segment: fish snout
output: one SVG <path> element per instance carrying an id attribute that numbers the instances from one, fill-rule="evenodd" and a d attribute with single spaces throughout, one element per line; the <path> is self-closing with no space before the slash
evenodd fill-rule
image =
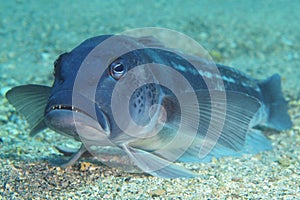
<path id="1" fill-rule="evenodd" d="M 89 132 L 94 132 L 90 130 L 93 129 L 103 135 L 108 136 L 110 133 L 110 125 L 107 116 L 99 106 L 95 102 L 80 94 L 76 94 L 71 91 L 61 91 L 58 93 L 54 94 L 50 97 L 47 105 L 45 111 L 45 121 L 48 127 L 55 131 L 59 132 L 59 133 L 73 137 L 78 140 L 82 135 L 87 136 L 88 133 L 82 130 L 89 130 Z"/>

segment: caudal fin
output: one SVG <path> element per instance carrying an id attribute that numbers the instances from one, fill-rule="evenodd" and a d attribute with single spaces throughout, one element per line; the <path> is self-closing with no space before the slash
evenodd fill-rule
<path id="1" fill-rule="evenodd" d="M 266 124 L 269 127 L 275 129 L 279 131 L 289 129 L 293 126 L 292 125 L 291 119 L 287 111 L 288 111 L 288 104 L 286 100 L 284 98 L 282 94 L 281 87 L 281 79 L 279 75 L 278 74 L 274 74 L 274 75 L 265 80 L 260 83 L 260 87 L 262 91 L 264 99 L 265 104 L 270 107 L 269 108 L 269 115 L 268 120 Z"/>

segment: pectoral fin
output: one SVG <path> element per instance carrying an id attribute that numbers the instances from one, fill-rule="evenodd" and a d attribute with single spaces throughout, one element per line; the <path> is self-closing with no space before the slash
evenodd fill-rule
<path id="1" fill-rule="evenodd" d="M 81 156 L 87 152 L 87 150 L 83 143 L 78 151 L 77 149 L 77 152 L 74 152 L 72 149 L 72 152 L 65 152 L 65 149 L 63 149 L 56 147 L 58 150 L 59 151 L 64 154 L 66 153 L 66 155 L 71 154 L 72 154 L 69 160 L 65 161 L 58 161 L 60 162 L 55 161 L 54 165 L 57 165 L 64 168 L 72 165 L 81 158 Z"/>
<path id="2" fill-rule="evenodd" d="M 45 128 L 47 127 L 44 121 L 44 111 L 49 97 L 51 93 L 51 88 L 46 86 L 36 85 L 23 85 L 19 86 L 13 88 L 6 93 L 6 97 L 10 103 L 15 107 L 17 111 L 24 115 L 28 122 L 31 130 L 30 135 L 33 136 Z"/>
<path id="3" fill-rule="evenodd" d="M 134 148 L 127 145 L 123 145 L 122 147 L 129 156 L 134 162 L 137 166 L 145 172 L 154 176 L 165 178 L 183 178 L 194 177 L 198 175 L 188 170 L 183 167 L 177 165 L 164 159 L 149 152 Z"/>
<path id="4" fill-rule="evenodd" d="M 217 144 L 222 145 L 231 149 L 238 151 L 242 150 L 245 144 L 246 137 L 250 129 L 251 121 L 257 112 L 261 105 L 259 101 L 255 98 L 249 96 L 243 93 L 236 92 L 232 91 L 226 91 L 225 99 L 218 91 L 211 91 L 210 95 L 214 95 L 214 97 L 208 100 L 210 105 L 211 110 L 206 110 L 205 101 L 206 96 L 202 95 L 200 101 L 200 102 L 204 102 L 200 109 L 203 119 L 202 123 L 206 121 L 211 125 L 207 129 L 202 148 L 199 153 L 200 157 L 207 154 L 211 150 L 213 146 L 209 146 L 213 140 L 217 140 Z M 200 124 L 200 126 L 204 126 L 204 124 Z M 220 127 L 223 129 L 219 129 Z M 221 130 L 221 132 L 217 131 Z"/>
<path id="5" fill-rule="evenodd" d="M 250 134 L 251 125 L 251 121 L 257 112 L 261 104 L 257 99 L 242 93 L 230 91 L 223 92 L 221 91 L 200 91 L 194 91 L 197 95 L 199 105 L 194 104 L 189 101 L 190 93 L 184 93 L 183 101 L 179 103 L 183 112 L 176 112 L 176 109 L 166 107 L 169 117 L 171 113 L 172 120 L 168 121 L 166 125 L 171 130 L 173 130 L 174 134 L 168 134 L 165 132 L 160 132 L 155 138 L 146 140 L 139 144 L 139 141 L 133 144 L 140 149 L 151 149 L 148 147 L 154 147 L 155 154 L 162 158 L 170 161 L 177 159 L 184 162 L 200 162 L 206 158 L 216 148 L 227 152 L 223 154 L 217 153 L 219 155 L 235 155 L 239 152 L 244 152 L 245 144 L 249 149 L 248 139 L 247 135 Z M 177 129 L 180 122 L 182 129 Z M 168 101 L 172 101 L 172 97 L 169 97 Z M 259 137 L 255 137 L 251 140 L 253 141 Z M 200 111 L 200 119 L 198 116 Z M 266 146 L 269 143 L 265 142 Z M 255 143 L 251 142 L 250 145 Z M 197 117 L 199 120 L 197 123 Z"/>

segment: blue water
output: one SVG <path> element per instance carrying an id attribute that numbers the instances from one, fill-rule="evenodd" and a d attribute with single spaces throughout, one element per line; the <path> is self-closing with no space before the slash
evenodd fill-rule
<path id="1" fill-rule="evenodd" d="M 186 2 L 180 1 L 133 1 L 70 1 L 18 1 L 2 1 L 1 6 L 1 53 L 0 58 L 1 74 L 12 73 L 20 83 L 30 78 L 30 69 L 42 75 L 48 75 L 52 70 L 51 65 L 58 55 L 73 48 L 85 39 L 96 35 L 117 33 L 134 28 L 147 27 L 160 27 L 169 28 L 183 33 L 195 39 L 206 49 L 214 52 L 222 58 L 217 61 L 236 67 L 252 74 L 259 78 L 263 78 L 277 72 L 281 74 L 286 82 L 284 82 L 284 89 L 293 96 L 300 97 L 297 88 L 300 84 L 299 65 L 299 28 L 298 23 L 300 18 L 299 9 L 299 2 L 294 0 L 286 1 L 277 0 L 273 1 L 240 1 L 236 0 L 224 1 L 190 1 Z M 26 77 L 19 71 L 27 71 Z"/>

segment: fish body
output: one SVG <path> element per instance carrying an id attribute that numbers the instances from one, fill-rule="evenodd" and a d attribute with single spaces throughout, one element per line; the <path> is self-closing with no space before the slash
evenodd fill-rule
<path id="1" fill-rule="evenodd" d="M 144 172 L 161 177 L 192 177 L 196 175 L 184 168 L 178 166 L 173 162 L 203 162 L 213 157 L 218 157 L 230 155 L 240 155 L 244 153 L 257 153 L 271 148 L 270 142 L 259 132 L 253 130 L 257 126 L 263 125 L 280 131 L 288 129 L 293 125 L 287 112 L 287 103 L 284 99 L 281 90 L 280 76 L 276 74 L 265 80 L 261 81 L 246 75 L 235 69 L 165 48 L 153 39 L 137 38 L 122 36 L 103 35 L 86 40 L 70 52 L 60 55 L 54 64 L 54 73 L 55 79 L 52 87 L 33 85 L 18 86 L 10 90 L 6 96 L 10 103 L 15 106 L 18 111 L 25 115 L 32 129 L 30 134 L 34 135 L 47 127 L 59 133 L 72 137 L 76 140 L 84 143 L 80 149 L 66 165 L 74 163 L 87 149 L 91 152 L 92 146 L 111 147 L 119 149 L 138 167 Z M 104 44 L 106 40 L 116 36 L 112 46 L 106 51 L 101 51 L 102 57 L 93 52 L 99 44 Z M 118 122 L 119 110 L 129 109 L 129 116 L 132 121 L 122 118 Z M 180 77 L 188 81 L 187 87 L 182 83 Z M 120 54 L 120 48 L 126 52 Z M 87 70 L 83 69 L 83 65 L 87 66 Z M 92 59 L 86 59 L 92 54 Z M 135 88 L 128 94 L 130 88 Z M 113 104 L 114 97 L 117 103 Z M 169 87 L 173 87 L 173 92 Z"/>

